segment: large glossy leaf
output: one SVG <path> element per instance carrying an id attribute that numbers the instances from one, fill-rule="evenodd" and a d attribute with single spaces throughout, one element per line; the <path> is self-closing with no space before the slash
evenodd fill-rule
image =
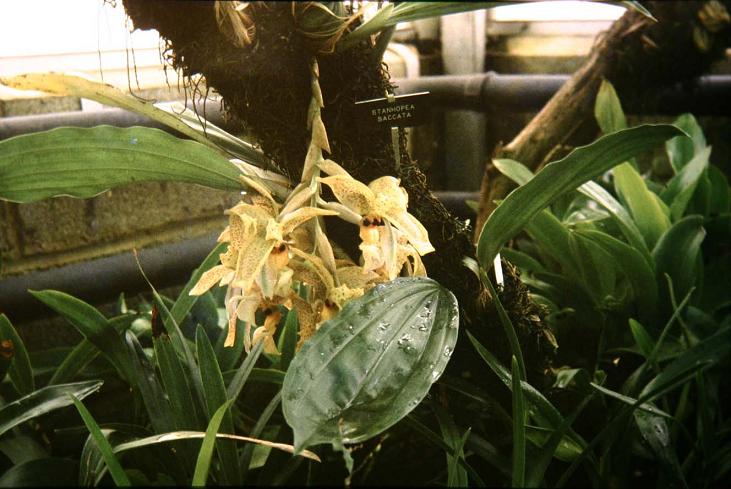
<path id="1" fill-rule="evenodd" d="M 13 326 L 5 314 L 0 314 L 0 341 L 6 342 L 9 341 L 12 343 L 12 358 L 8 370 L 8 374 L 17 391 L 22 395 L 28 394 L 35 390 L 33 372 L 28 353 L 22 340 Z"/>
<path id="2" fill-rule="evenodd" d="M 0 435 L 20 424 L 31 419 L 57 409 L 73 404 L 69 394 L 81 399 L 98 390 L 103 382 L 99 380 L 56 385 L 43 388 L 3 406 L 0 410 Z"/>
<path id="3" fill-rule="evenodd" d="M 397 422 L 417 406 L 446 367 L 456 342 L 458 330 L 458 306 L 453 294 L 429 278 L 399 278 L 385 284 L 379 284 L 360 298 L 349 302 L 335 318 L 324 323 L 294 358 L 286 375 L 283 387 L 283 413 L 289 425 L 294 429 L 296 451 L 320 443 L 331 443 L 335 446 L 363 441 L 377 435 Z"/>
<path id="4" fill-rule="evenodd" d="M 91 197 L 113 187 L 139 181 L 174 181 L 194 183 L 214 188 L 237 191 L 243 188 L 239 180 L 240 170 L 223 156 L 198 142 L 179 139 L 158 129 L 141 127 L 119 128 L 103 125 L 91 128 L 62 127 L 43 132 L 18 136 L 0 142 L 0 198 L 22 203 L 63 195 L 84 198 Z"/>
<path id="5" fill-rule="evenodd" d="M 495 256 L 506 241 L 515 236 L 529 220 L 558 197 L 599 175 L 618 164 L 680 133 L 679 129 L 669 125 L 643 125 L 606 135 L 589 145 L 577 148 L 561 160 L 548 164 L 526 184 L 519 187 L 510 194 L 490 216 L 482 229 L 478 243 L 478 258 L 481 265 L 489 269 Z"/>

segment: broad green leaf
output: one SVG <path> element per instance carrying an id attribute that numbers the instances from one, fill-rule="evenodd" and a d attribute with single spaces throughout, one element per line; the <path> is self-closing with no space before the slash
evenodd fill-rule
<path id="1" fill-rule="evenodd" d="M 661 203 L 655 194 L 648 189 L 645 182 L 635 168 L 628 164 L 628 162 L 613 168 L 614 183 L 616 191 L 634 218 L 634 222 L 644 238 L 648 248 L 652 248 L 660 237 L 670 226 L 670 220 Z"/>
<path id="2" fill-rule="evenodd" d="M 638 306 L 640 314 L 644 317 L 653 317 L 657 306 L 658 291 L 653 269 L 644 258 L 636 249 L 601 231 L 586 230 L 584 231 L 576 231 L 576 234 L 594 242 L 608 253 L 612 258 L 617 267 L 625 276 L 631 285 L 633 290 L 635 300 Z"/>
<path id="3" fill-rule="evenodd" d="M 490 269 L 493 259 L 505 242 L 516 235 L 530 219 L 561 195 L 576 188 L 607 170 L 671 137 L 680 133 L 677 128 L 667 125 L 643 125 L 606 135 L 589 145 L 577 148 L 561 160 L 548 164 L 526 184 L 519 187 L 506 197 L 498 207 L 490 216 L 482 229 L 478 243 L 478 260 L 483 267 Z"/>
<path id="4" fill-rule="evenodd" d="M 294 431 L 296 451 L 320 443 L 331 443 L 335 446 L 363 441 L 377 435 L 397 422 L 421 402 L 431 386 L 441 375 L 454 349 L 458 330 L 458 306 L 453 294 L 430 278 L 400 278 L 376 286 L 360 298 L 350 301 L 335 318 L 325 322 L 296 355 L 287 372 L 283 387 L 283 411 L 286 421 Z"/>
<path id="5" fill-rule="evenodd" d="M 601 304 L 607 296 L 615 295 L 617 265 L 611 253 L 593 240 L 585 237 L 580 231 L 571 231 L 568 252 L 572 255 L 577 266 L 579 280 L 584 284 L 587 291 L 593 295 L 597 304 Z M 604 235 L 609 236 L 599 231 L 595 231 Z"/>
<path id="6" fill-rule="evenodd" d="M 46 387 L 35 391 L 17 400 L 4 405 L 0 409 L 0 436 L 12 428 L 24 422 L 54 410 L 68 406 L 73 404 L 68 395 L 72 394 L 77 398 L 81 399 L 98 390 L 103 382 L 99 380 L 64 384 Z"/>
<path id="7" fill-rule="evenodd" d="M 510 248 L 504 248 L 501 252 L 502 256 L 511 263 L 515 265 L 522 270 L 527 271 L 546 271 L 544 266 L 537 260 L 528 254 L 521 251 Z"/>
<path id="8" fill-rule="evenodd" d="M 694 284 L 696 275 L 696 267 L 701 245 L 706 233 L 703 227 L 703 217 L 698 215 L 691 215 L 680 220 L 664 233 L 655 247 L 652 253 L 656 266 L 657 281 L 664 284 L 663 274 L 668 274 L 671 278 L 676 295 L 680 297 L 685 296 Z"/>
<path id="9" fill-rule="evenodd" d="M 534 216 L 525 226 L 525 230 L 541 250 L 560 265 L 561 271 L 569 277 L 578 280 L 580 274 L 573 254 L 569 252 L 570 242 L 570 234 L 567 228 L 547 209 L 543 209 Z"/>
<path id="10" fill-rule="evenodd" d="M 692 114 L 687 113 L 678 117 L 673 124 L 677 127 L 684 131 L 686 135 L 676 137 L 671 139 L 666 142 L 665 147 L 668 157 L 672 166 L 676 173 L 680 172 L 683 167 L 694 158 L 696 154 L 700 152 L 706 148 L 706 141 L 702 129 L 695 118 Z"/>
<path id="11" fill-rule="evenodd" d="M 588 181 L 578 187 L 578 191 L 590 198 L 605 208 L 618 225 L 629 242 L 643 254 L 650 264 L 650 255 L 649 250 L 637 226 L 628 212 L 613 196 L 597 183 L 592 181 Z M 519 185 L 523 185 L 533 178 L 533 173 L 524 164 L 508 159 L 494 159 L 493 164 L 499 171 Z"/>
<path id="12" fill-rule="evenodd" d="M 14 466 L 32 460 L 44 458 L 48 456 L 48 450 L 41 445 L 34 437 L 28 435 L 15 433 L 14 435 L 0 438 L 0 453 L 7 457 Z"/>
<path id="13" fill-rule="evenodd" d="M 711 150 L 710 146 L 702 150 L 686 164 L 682 168 L 668 183 L 667 187 L 660 196 L 666 204 L 670 207 L 672 220 L 676 221 L 682 218 L 696 190 L 703 175 L 708 167 Z"/>
<path id="14" fill-rule="evenodd" d="M 131 484 L 124 470 L 114 454 L 112 448 L 107 439 L 102 433 L 100 428 L 92 415 L 79 399 L 71 394 L 68 395 L 77 409 L 92 438 L 96 444 L 101 454 L 116 485 L 126 487 L 130 486 Z"/>
<path id="15" fill-rule="evenodd" d="M 58 95 L 79 97 L 93 100 L 106 105 L 122 108 L 148 117 L 172 128 L 199 142 L 219 151 L 224 149 L 248 162 L 259 166 L 265 164 L 266 160 L 261 152 L 248 143 L 234 137 L 207 121 L 201 124 L 202 118 L 192 110 L 188 109 L 178 102 L 154 104 L 124 92 L 108 84 L 102 83 L 74 74 L 52 73 L 31 73 L 0 79 L 1 84 L 20 90 L 37 90 Z"/>
<path id="16" fill-rule="evenodd" d="M 526 465 L 525 424 L 527 420 L 527 410 L 524 404 L 523 391 L 521 387 L 521 381 L 517 358 L 513 355 L 511 360 L 512 402 L 513 426 L 512 487 L 523 487 L 525 484 L 525 473 Z"/>
<path id="17" fill-rule="evenodd" d="M 0 340 L 5 348 L 5 342 L 10 341 L 12 349 L 12 358 L 8 370 L 8 374 L 16 390 L 22 395 L 29 394 L 35 390 L 33 372 L 28 353 L 22 340 L 13 326 L 5 314 L 0 314 Z"/>
<path id="18" fill-rule="evenodd" d="M 342 38 L 337 47 L 342 50 L 353 46 L 371 35 L 381 31 L 400 22 L 408 22 L 431 17 L 440 16 L 488 8 L 504 5 L 504 2 L 406 2 L 398 4 L 386 4 L 369 20 Z"/>
<path id="19" fill-rule="evenodd" d="M 99 355 L 100 351 L 91 341 L 85 338 L 73 348 L 56 369 L 48 383 L 50 385 L 65 383 L 70 381 Z M 136 316 L 126 314 L 109 320 L 109 324 L 121 335 L 131 325 Z"/>
<path id="20" fill-rule="evenodd" d="M 11 467 L 4 473 L 0 477 L 0 487 L 4 488 L 31 487 L 45 487 L 64 486 L 73 487 L 76 483 L 76 475 L 78 468 L 78 463 L 74 459 L 55 457 L 49 457 L 27 461 Z"/>
<path id="21" fill-rule="evenodd" d="M 208 418 L 212 419 L 218 409 L 227 402 L 227 393 L 214 351 L 203 328 L 199 326 L 196 332 L 196 347 L 204 393 L 208 412 Z M 227 439 L 216 442 L 217 451 L 221 462 L 222 470 L 228 483 L 233 485 L 242 483 L 235 444 Z M 224 414 L 220 427 L 221 431 L 225 433 L 234 433 L 233 417 L 228 409 Z"/>
<path id="22" fill-rule="evenodd" d="M 118 371 L 125 380 L 132 383 L 132 366 L 123 340 L 119 333 L 99 311 L 87 303 L 65 293 L 53 290 L 35 291 L 30 290 L 31 294 L 63 317 L 87 339 L 94 344 Z"/>
<path id="23" fill-rule="evenodd" d="M 224 416 L 229 408 L 233 400 L 229 400 L 219 407 L 213 415 L 206 430 L 204 438 L 199 451 L 192 482 L 192 486 L 205 486 L 207 481 L 214 447 L 217 433 Z"/>
<path id="24" fill-rule="evenodd" d="M 0 141 L 0 198 L 16 202 L 25 203 L 62 195 L 83 198 L 91 197 L 113 187 L 139 181 L 174 181 L 192 183 L 225 190 L 239 191 L 243 188 L 239 178 L 240 170 L 223 156 L 195 141 L 182 140 L 157 129 L 141 127 L 119 128 L 102 125 L 91 128 L 78 128 L 62 127 L 38 133 L 22 135 Z"/>
<path id="25" fill-rule="evenodd" d="M 627 128 L 627 121 L 619 99 L 612 84 L 604 78 L 597 93 L 594 110 L 594 114 L 598 124 L 603 133 L 607 134 Z"/>

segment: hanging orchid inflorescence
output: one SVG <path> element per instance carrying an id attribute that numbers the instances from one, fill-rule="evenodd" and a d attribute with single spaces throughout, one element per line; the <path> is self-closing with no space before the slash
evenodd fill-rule
<path id="1" fill-rule="evenodd" d="M 241 180 L 251 191 L 240 203 L 228 210 L 229 224 L 219 237 L 219 241 L 228 243 L 228 250 L 220 255 L 220 264 L 203 274 L 189 295 L 202 295 L 217 283 L 228 288 L 225 301 L 229 322 L 225 346 L 234 346 L 237 320 L 245 323 L 243 343 L 247 351 L 259 341 L 264 341 L 265 352 L 278 354 L 273 337 L 282 316 L 279 305 L 296 312 L 299 326 L 298 348 L 314 333 L 321 323 L 335 316 L 349 300 L 359 297 L 374 284 L 391 280 L 403 274 L 410 276 L 426 276 L 421 256 L 434 250 L 423 225 L 407 211 L 408 195 L 393 176 L 381 177 L 366 185 L 355 179 L 337 163 L 323 157 L 323 151 L 330 153 L 328 136 L 320 114 L 324 104 L 319 82 L 318 64 L 314 59 L 311 65 L 312 94 L 307 121 L 311 136 L 300 182 L 282 203 L 277 202 L 266 184 L 242 175 Z M 324 226 L 323 216 L 336 216 L 359 226 L 361 261 L 359 266 L 342 252 L 336 257 Z M 326 202 L 321 195 L 321 183 L 330 188 L 338 202 Z"/>

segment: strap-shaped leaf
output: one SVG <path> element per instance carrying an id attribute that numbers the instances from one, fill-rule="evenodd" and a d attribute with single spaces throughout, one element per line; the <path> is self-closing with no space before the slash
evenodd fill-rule
<path id="1" fill-rule="evenodd" d="M 558 197 L 620 163 L 672 137 L 682 134 L 680 130 L 670 125 L 643 125 L 606 135 L 589 145 L 577 148 L 561 160 L 548 164 L 528 182 L 512 192 L 490 216 L 481 231 L 477 249 L 479 263 L 486 268 L 490 268 L 494 258 L 505 242 L 520 232 L 529 220 Z"/>
<path id="2" fill-rule="evenodd" d="M 429 278 L 401 278 L 377 286 L 360 298 L 352 301 L 333 319 L 323 324 L 317 332 L 302 348 L 290 364 L 283 386 L 283 411 L 285 418 L 294 431 L 296 451 L 320 443 L 332 443 L 336 446 L 363 441 L 377 435 L 397 422 L 419 403 L 444 370 L 455 345 L 458 331 L 458 306 L 453 294 Z"/>
<path id="3" fill-rule="evenodd" d="M 62 195 L 84 198 L 91 197 L 113 187 L 139 181 L 175 181 L 193 183 L 220 189 L 237 191 L 242 188 L 239 178 L 240 170 L 219 153 L 197 142 L 179 139 L 158 129 L 138 127 L 124 128 L 99 126 L 92 128 L 58 128 L 38 133 L 17 136 L 0 142 L 0 198 L 16 202 L 24 203 Z"/>

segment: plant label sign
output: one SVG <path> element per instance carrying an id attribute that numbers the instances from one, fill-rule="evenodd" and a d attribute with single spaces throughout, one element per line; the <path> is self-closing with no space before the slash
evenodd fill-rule
<path id="1" fill-rule="evenodd" d="M 429 92 L 418 92 L 420 93 L 407 94 L 396 96 L 389 102 L 389 98 L 379 98 L 356 102 L 355 105 L 361 108 L 363 116 L 369 118 L 378 124 L 382 124 L 391 127 L 409 127 L 421 125 L 427 121 L 429 110 Z"/>

